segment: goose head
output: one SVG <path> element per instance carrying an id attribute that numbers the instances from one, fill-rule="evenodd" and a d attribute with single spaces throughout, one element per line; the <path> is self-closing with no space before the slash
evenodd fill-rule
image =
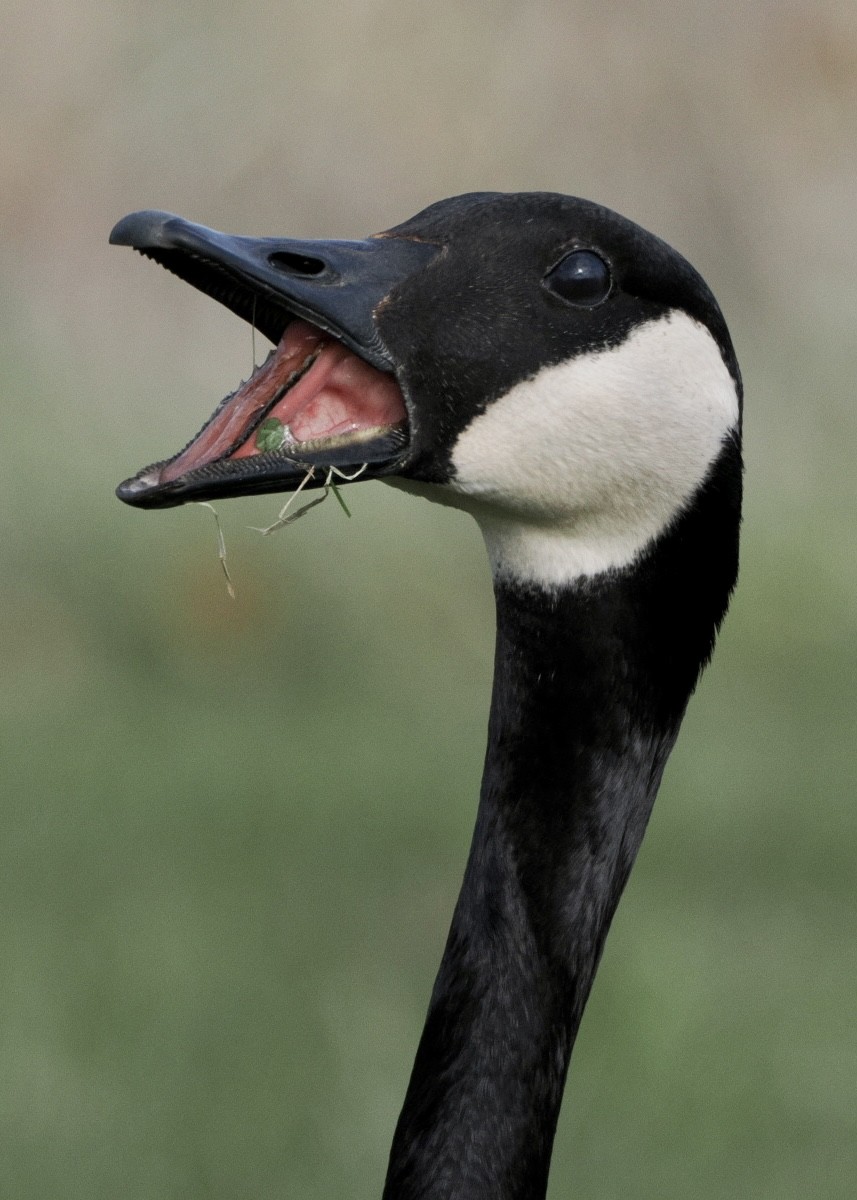
<path id="1" fill-rule="evenodd" d="M 251 493 L 294 490 L 302 481 L 319 487 L 332 470 L 386 481 L 472 513 L 482 526 L 495 574 L 550 585 L 626 567 L 669 526 L 724 463 L 733 476 L 740 429 L 740 376 L 726 325 L 707 284 L 679 253 L 626 218 L 586 200 L 548 193 L 475 193 L 440 201 L 399 226 L 358 242 L 231 237 L 158 211 L 133 213 L 114 227 L 111 242 L 133 246 L 230 308 L 277 343 L 268 361 L 224 401 L 185 450 L 136 474 L 117 488 L 122 501 L 149 508 Z"/>

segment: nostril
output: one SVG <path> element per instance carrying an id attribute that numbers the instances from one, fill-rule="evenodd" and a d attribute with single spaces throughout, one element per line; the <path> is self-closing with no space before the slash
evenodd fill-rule
<path id="1" fill-rule="evenodd" d="M 285 251 L 277 251 L 268 256 L 269 263 L 274 267 L 291 275 L 314 276 L 322 274 L 326 269 L 326 265 L 321 259 Z"/>

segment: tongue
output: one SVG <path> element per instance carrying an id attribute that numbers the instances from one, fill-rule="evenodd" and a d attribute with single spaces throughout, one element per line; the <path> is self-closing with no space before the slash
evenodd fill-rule
<path id="1" fill-rule="evenodd" d="M 376 370 L 315 326 L 297 319 L 289 324 L 277 348 L 236 393 L 230 397 L 186 450 L 162 469 L 159 483 L 166 483 L 220 458 L 241 459 L 262 453 L 254 436 L 259 415 L 263 414 L 282 423 L 286 448 L 302 443 L 394 426 L 407 419 L 401 392 L 393 376 Z"/>

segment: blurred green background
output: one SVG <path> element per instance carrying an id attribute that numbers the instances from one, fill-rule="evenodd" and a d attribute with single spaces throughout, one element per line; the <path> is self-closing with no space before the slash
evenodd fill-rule
<path id="1" fill-rule="evenodd" d="M 692 704 L 584 1020 L 559 1131 L 551 1197 L 852 1198 L 857 1178 L 855 690 L 855 497 L 857 8 L 830 0 L 596 3 L 586 0 L 285 2 L 3 1 L 0 55 L 0 291 L 3 457 L 0 479 L 0 773 L 0 1195 L 18 1200 L 379 1197 L 388 1148 L 465 859 L 481 769 L 493 640 L 490 586 L 479 535 L 467 519 L 373 484 L 350 490 L 351 522 L 331 503 L 269 540 L 249 531 L 277 513 L 277 498 L 220 505 L 238 601 L 226 597 L 211 515 L 197 508 L 145 515 L 122 507 L 111 494 L 120 478 L 181 445 L 250 366 L 250 331 L 214 303 L 105 239 L 114 220 L 133 208 L 160 207 L 238 233 L 351 237 L 387 227 L 441 196 L 472 189 L 553 189 L 587 196 L 623 211 L 682 249 L 710 280 L 731 325 L 746 378 L 747 501 L 741 583 L 713 665 Z"/>

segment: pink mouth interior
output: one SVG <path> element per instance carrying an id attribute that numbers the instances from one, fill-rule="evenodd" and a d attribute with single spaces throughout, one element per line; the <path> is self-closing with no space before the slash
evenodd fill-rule
<path id="1" fill-rule="evenodd" d="M 375 369 L 323 331 L 305 321 L 292 320 L 275 350 L 218 412 L 186 450 L 161 470 L 159 483 L 167 483 L 220 458 L 235 460 L 263 454 L 256 444 L 255 431 L 260 414 L 279 420 L 287 431 L 283 450 L 299 458 L 300 444 L 390 428 L 404 422 L 407 416 L 402 394 L 393 376 Z M 246 431 L 246 438 L 230 454 L 230 450 Z M 284 393 L 272 404 L 278 392 Z"/>

